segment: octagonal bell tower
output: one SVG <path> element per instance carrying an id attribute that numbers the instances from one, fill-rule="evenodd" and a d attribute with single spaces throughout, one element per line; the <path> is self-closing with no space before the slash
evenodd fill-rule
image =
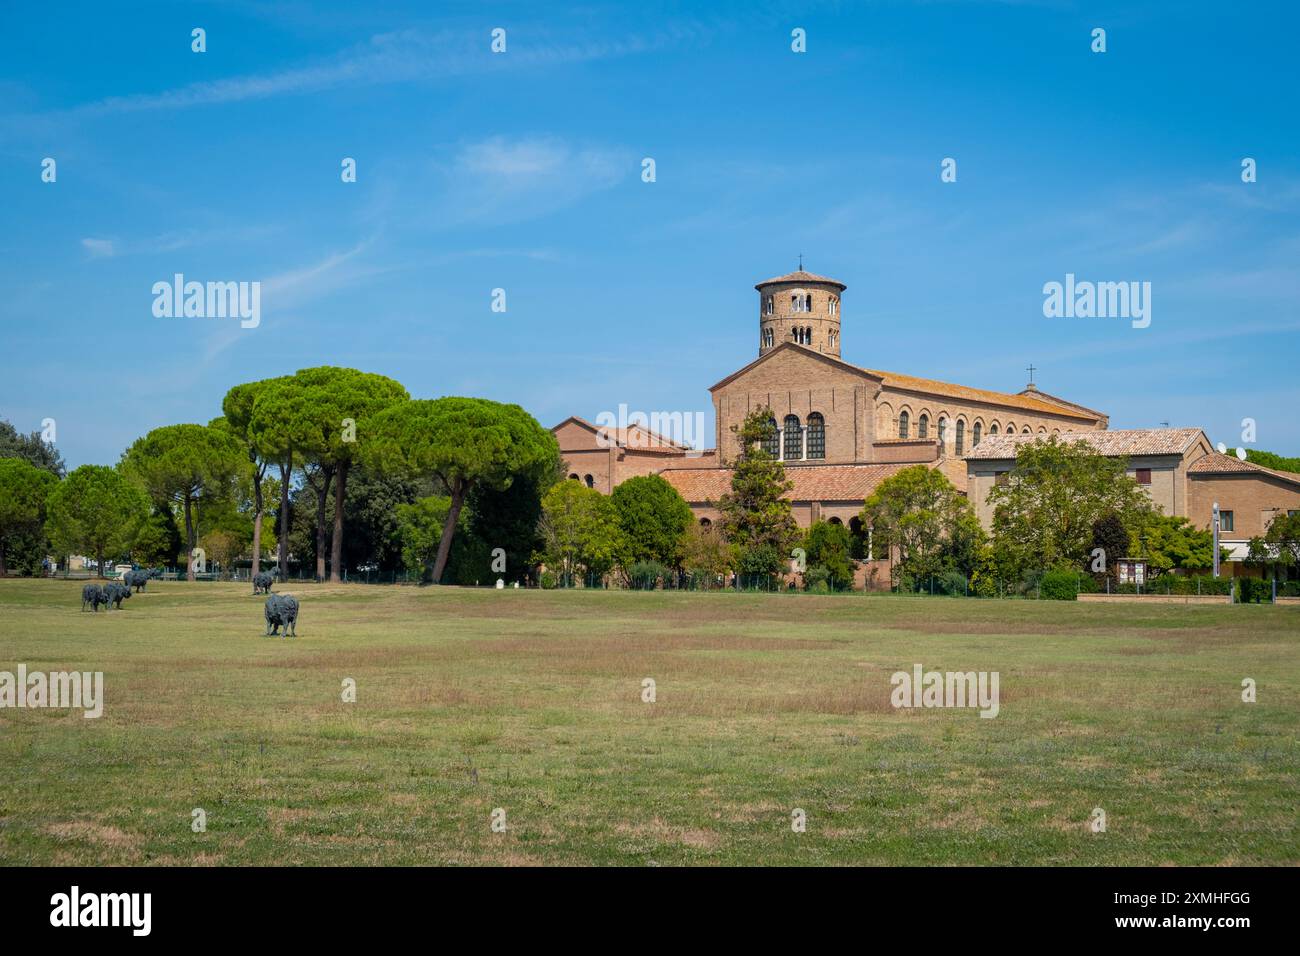
<path id="1" fill-rule="evenodd" d="M 758 283 L 755 287 L 760 294 L 760 356 L 784 342 L 793 342 L 836 358 L 840 357 L 840 300 L 846 286 L 837 280 L 800 270 Z"/>

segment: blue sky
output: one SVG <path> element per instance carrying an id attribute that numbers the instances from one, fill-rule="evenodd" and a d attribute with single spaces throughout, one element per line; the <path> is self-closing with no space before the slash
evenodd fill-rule
<path id="1" fill-rule="evenodd" d="M 1015 392 L 1032 361 L 1040 387 L 1111 414 L 1112 427 L 1201 425 L 1213 440 L 1239 445 L 1242 418 L 1256 420 L 1258 448 L 1300 454 L 1300 137 L 1295 106 L 1300 17 L 1289 4 L 1131 3 L 650 3 L 627 4 L 90 3 L 6 5 L 0 37 L 0 328 L 0 414 L 25 432 L 53 417 L 67 463 L 113 462 L 135 437 L 160 424 L 211 419 L 230 384 L 327 363 L 393 375 L 418 397 L 465 393 L 520 403 L 546 424 L 616 409 L 702 411 L 713 429 L 707 387 L 757 355 L 757 281 L 805 265 L 844 281 L 842 352 L 852 363 Z M 199 281 L 261 281 L 263 319 L 255 330 L 228 319 L 154 317 L 151 286 L 179 272 Z M 1086 280 L 1152 282 L 1152 322 L 1043 317 L 1043 285 L 1069 273 Z M 358 182 L 340 182 L 342 157 L 357 159 Z M 207 30 L 207 53 L 191 52 L 191 28 Z M 1258 182 L 1241 182 L 1242 158 L 1257 160 Z M 1092 28 L 1106 29 L 1107 52 L 1090 52 Z M 42 158 L 57 159 L 57 182 L 41 182 Z M 657 182 L 641 182 L 641 158 L 656 159 Z M 944 157 L 957 160 L 957 182 L 939 181 Z M 490 311 L 492 289 L 506 289 L 507 312 Z M 494 27 L 506 29 L 506 53 L 489 50 Z M 806 30 L 807 53 L 791 52 L 792 29 Z"/>

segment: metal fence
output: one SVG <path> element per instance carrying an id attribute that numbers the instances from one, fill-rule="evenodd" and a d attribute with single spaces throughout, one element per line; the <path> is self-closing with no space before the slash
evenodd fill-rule
<path id="1" fill-rule="evenodd" d="M 1226 578 L 1164 574 L 1140 583 L 1078 572 L 1071 583 L 1058 577 L 1048 584 L 1049 572 L 1031 573 L 1015 581 L 996 578 L 980 582 L 956 572 L 936 575 L 907 577 L 887 588 L 854 589 L 854 581 L 841 581 L 830 575 L 813 589 L 806 589 L 799 580 L 780 575 L 711 575 L 680 571 L 669 571 L 652 575 L 542 573 L 540 580 L 504 581 L 504 586 L 549 589 L 708 591 L 874 595 L 887 594 L 921 597 L 959 597 L 979 599 L 1071 600 L 1087 594 L 1103 594 L 1162 597 L 1181 596 L 1219 596 L 1232 603 L 1275 603 L 1278 598 L 1300 598 L 1300 581 L 1240 577 Z M 368 569 L 343 573 L 342 580 L 347 583 L 386 585 L 420 585 L 428 582 L 421 572 Z M 197 572 L 193 578 L 198 582 L 220 581 L 251 582 L 251 568 Z M 43 576 L 64 580 L 100 580 L 97 570 L 53 571 Z M 286 576 L 276 575 L 276 584 L 319 583 L 314 573 L 298 568 Z M 185 569 L 168 568 L 161 573 L 162 581 L 186 580 Z M 496 588 L 496 579 L 459 586 Z M 116 570 L 106 570 L 102 578 L 112 580 L 121 576 Z"/>

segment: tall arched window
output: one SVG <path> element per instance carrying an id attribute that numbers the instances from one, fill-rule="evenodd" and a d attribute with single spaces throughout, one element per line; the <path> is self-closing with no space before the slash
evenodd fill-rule
<path id="1" fill-rule="evenodd" d="M 972 447 L 977 446 L 981 439 L 982 427 L 982 423 L 976 422 L 973 429 L 973 434 Z"/>
<path id="2" fill-rule="evenodd" d="M 591 474 L 587 474 L 584 478 L 584 482 L 588 488 L 594 488 L 594 479 Z"/>
<path id="3" fill-rule="evenodd" d="M 580 480 L 579 475 L 575 473 L 573 473 L 568 476 L 570 480 Z"/>
<path id="4" fill-rule="evenodd" d="M 989 432 L 990 436 L 995 436 L 998 434 L 999 426 L 995 423 L 990 426 Z"/>
<path id="5" fill-rule="evenodd" d="M 1022 433 L 1027 435 L 1033 433 L 1030 427 L 1026 425 L 1022 429 Z"/>
<path id="6" fill-rule="evenodd" d="M 788 415 L 784 418 L 783 427 L 783 460 L 802 460 L 802 446 L 803 438 L 801 425 L 798 417 L 794 415 Z"/>
<path id="7" fill-rule="evenodd" d="M 1005 428 L 1005 433 L 1008 435 L 1014 435 L 1016 432 L 1016 428 L 1013 422 L 1008 422 Z"/>
<path id="8" fill-rule="evenodd" d="M 825 459 L 825 424 L 823 416 L 819 413 L 813 412 L 807 417 L 807 459 Z"/>
<path id="9" fill-rule="evenodd" d="M 946 418 L 941 417 L 938 422 L 938 441 L 942 448 L 946 449 L 946 436 L 948 421 Z"/>
<path id="10" fill-rule="evenodd" d="M 905 439 L 909 438 L 909 413 L 906 411 L 901 411 L 898 418 L 899 428 L 899 439 Z"/>
<path id="11" fill-rule="evenodd" d="M 959 419 L 956 425 L 955 452 L 958 457 L 964 455 L 965 431 L 965 422 Z"/>
<path id="12" fill-rule="evenodd" d="M 928 438 L 928 428 L 929 420 L 927 415 L 923 414 L 919 417 L 917 431 L 919 440 Z"/>
<path id="13" fill-rule="evenodd" d="M 775 418 L 769 420 L 769 437 L 762 442 L 763 450 L 773 458 L 780 458 L 780 435 Z"/>

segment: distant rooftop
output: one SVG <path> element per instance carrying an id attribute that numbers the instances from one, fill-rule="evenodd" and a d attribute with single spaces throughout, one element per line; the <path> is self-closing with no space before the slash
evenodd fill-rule
<path id="1" fill-rule="evenodd" d="M 795 487 L 782 497 L 796 501 L 857 501 L 867 498 L 884 479 L 907 467 L 914 467 L 914 463 L 788 465 L 784 471 Z M 732 469 L 728 468 L 666 469 L 660 473 L 688 502 L 716 501 L 731 490 Z"/>
<path id="2" fill-rule="evenodd" d="M 1063 432 L 1056 437 L 1062 442 L 1083 441 L 1098 453 L 1110 457 L 1141 455 L 1182 455 L 1204 435 L 1200 428 L 1171 428 L 1167 429 L 1141 429 Z M 967 460 L 995 460 L 1016 459 L 1019 446 L 1048 437 L 1041 434 L 1017 434 L 986 437 L 966 454 Z"/>

